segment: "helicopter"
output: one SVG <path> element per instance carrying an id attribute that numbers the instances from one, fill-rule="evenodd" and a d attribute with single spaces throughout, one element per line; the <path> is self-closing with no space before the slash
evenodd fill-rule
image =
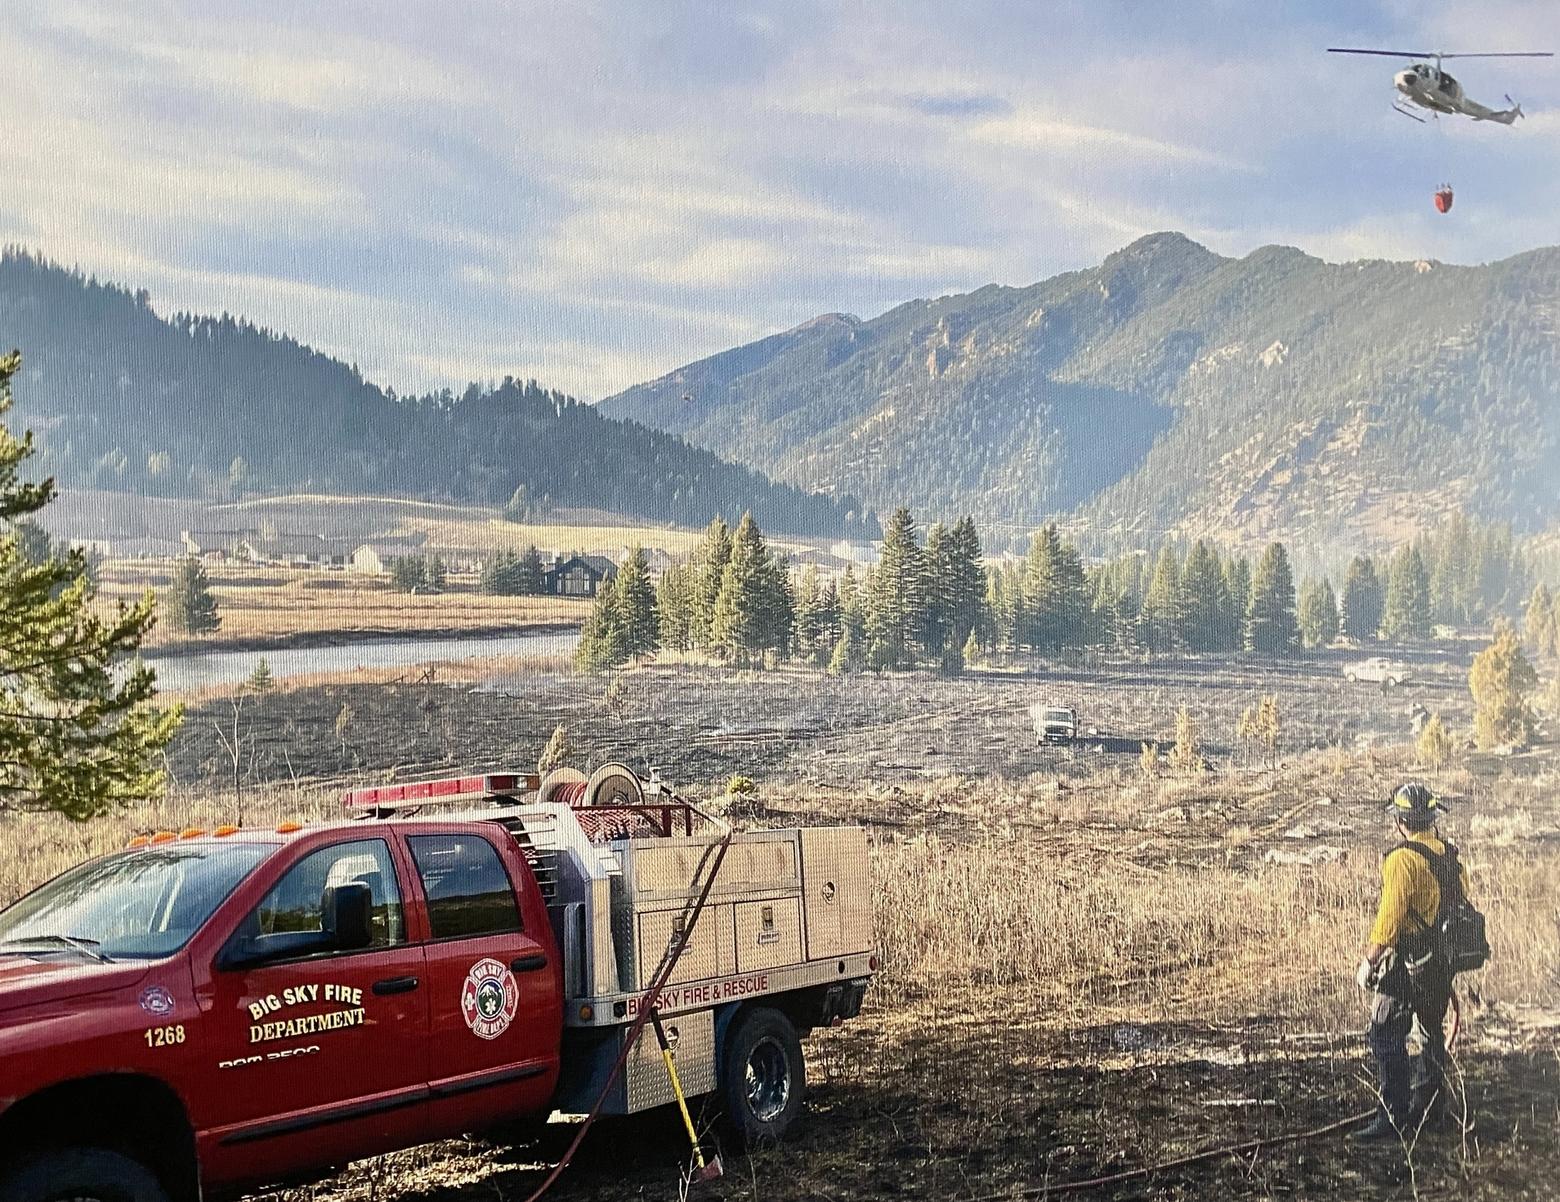
<path id="1" fill-rule="evenodd" d="M 1442 60 L 1453 58 L 1524 58 L 1553 57 L 1553 52 L 1442 53 L 1349 48 L 1328 48 L 1329 53 L 1371 55 L 1414 60 L 1394 76 L 1394 85 L 1399 95 L 1393 99 L 1393 110 L 1422 123 L 1427 119 L 1413 111 L 1413 106 L 1426 110 L 1438 118 L 1441 114 L 1466 116 L 1476 121 L 1490 121 L 1509 126 L 1523 115 L 1521 106 L 1506 95 L 1507 109 L 1496 110 L 1474 101 L 1467 96 L 1461 84 L 1441 67 Z"/>

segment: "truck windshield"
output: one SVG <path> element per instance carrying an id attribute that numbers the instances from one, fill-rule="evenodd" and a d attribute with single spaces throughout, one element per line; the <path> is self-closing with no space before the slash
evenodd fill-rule
<path id="1" fill-rule="evenodd" d="M 77 949 L 101 959 L 158 958 L 180 949 L 245 876 L 276 848 L 269 844 L 233 842 L 165 845 L 123 852 L 83 864 L 52 880 L 0 912 L 0 954 L 22 948 Z"/>
<path id="2" fill-rule="evenodd" d="M 1072 721 L 1072 714 L 1070 710 L 1056 709 L 1046 711 L 1045 720 L 1049 722 L 1059 722 L 1066 723 Z"/>

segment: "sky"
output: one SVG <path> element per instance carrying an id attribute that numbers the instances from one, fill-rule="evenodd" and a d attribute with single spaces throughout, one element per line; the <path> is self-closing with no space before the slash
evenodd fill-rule
<path id="1" fill-rule="evenodd" d="M 0 240 L 150 293 L 158 311 L 237 312 L 357 364 L 368 377 L 407 393 L 514 374 L 594 400 L 703 356 L 834 311 L 871 317 L 905 300 L 1038 279 L 1091 264 L 1142 234 L 1174 228 L 1229 256 L 1278 241 L 1335 261 L 1375 257 L 1481 262 L 1560 241 L 1560 60 L 1449 62 L 1473 98 L 1498 106 L 1509 91 L 1530 115 L 1511 129 L 1445 119 L 1419 126 L 1390 110 L 1393 60 L 1325 55 L 1330 44 L 1417 50 L 1560 50 L 1560 5 L 1551 0 L 1410 3 L 1405 0 L 1099 0 L 828 3 L 823 0 L 487 3 L 481 0 L 112 2 L 0 0 Z M 1458 191 L 1452 214 L 1435 214 L 1430 194 L 1445 179 Z"/>

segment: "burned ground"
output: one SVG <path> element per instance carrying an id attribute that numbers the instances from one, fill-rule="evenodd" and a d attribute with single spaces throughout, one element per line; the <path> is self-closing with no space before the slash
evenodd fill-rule
<path id="1" fill-rule="evenodd" d="M 1135 764 L 1143 742 L 1172 742 L 1177 709 L 1185 705 L 1198 725 L 1203 753 L 1212 758 L 1240 753 L 1236 735 L 1240 714 L 1267 693 L 1279 697 L 1282 756 L 1315 747 L 1354 748 L 1406 739 L 1412 702 L 1443 714 L 1449 723 L 1466 724 L 1465 658 L 1443 653 L 1417 665 L 1421 681 L 1392 692 L 1342 679 L 1342 656 L 1320 655 L 1290 662 L 1187 660 L 1149 665 L 1128 662 L 1082 667 L 1044 665 L 1030 670 L 975 670 L 953 679 L 919 674 L 837 677 L 800 668 L 738 673 L 686 666 L 653 666 L 604 678 L 549 671 L 517 671 L 474 686 L 432 683 L 346 684 L 283 691 L 245 699 L 239 719 L 241 774 L 247 784 L 307 779 L 421 774 L 456 768 L 532 766 L 557 723 L 565 723 L 583 764 L 621 759 L 642 770 L 652 767 L 679 786 L 706 790 L 738 774 L 767 782 L 852 786 L 956 775 L 1020 779 L 1036 772 L 1081 780 L 1120 763 Z M 233 705 L 218 698 L 195 706 L 169 757 L 180 782 L 229 781 L 233 765 L 217 726 L 231 744 Z M 1027 710 L 1037 700 L 1075 705 L 1085 736 L 1070 746 L 1037 747 Z"/>

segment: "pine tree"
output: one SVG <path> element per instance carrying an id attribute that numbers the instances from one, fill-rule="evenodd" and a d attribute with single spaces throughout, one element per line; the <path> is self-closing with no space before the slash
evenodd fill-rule
<path id="1" fill-rule="evenodd" d="M 823 583 L 816 608 L 816 631 L 810 656 L 818 666 L 824 667 L 828 662 L 835 644 L 843 630 L 841 609 L 836 584 L 832 578 Z"/>
<path id="2" fill-rule="evenodd" d="M 435 591 L 443 591 L 447 584 L 447 565 L 444 559 L 436 553 L 430 553 L 426 558 L 424 565 L 424 581 L 427 587 Z"/>
<path id="3" fill-rule="evenodd" d="M 686 564 L 674 564 L 663 572 L 656 591 L 656 606 L 659 619 L 661 645 L 673 651 L 688 651 L 691 645 L 691 570 Z"/>
<path id="4" fill-rule="evenodd" d="M 247 681 L 247 686 L 250 691 L 258 693 L 263 693 L 271 691 L 275 684 L 274 677 L 267 660 L 262 656 L 257 660 L 256 664 Z"/>
<path id="5" fill-rule="evenodd" d="M 1534 735 L 1535 719 L 1527 698 L 1537 684 L 1537 674 L 1523 653 L 1515 632 L 1509 623 L 1501 622 L 1490 646 L 1476 656 L 1469 675 L 1469 685 L 1475 704 L 1475 736 L 1479 746 L 1486 749 L 1504 746 L 1526 746 Z"/>
<path id="6" fill-rule="evenodd" d="M 1381 627 L 1384 607 L 1384 593 L 1372 559 L 1366 556 L 1356 556 L 1350 563 L 1345 579 L 1342 607 L 1342 631 L 1348 637 L 1360 643 L 1374 641 Z"/>
<path id="7" fill-rule="evenodd" d="M 713 614 L 710 642 L 722 655 L 738 666 L 748 666 L 767 649 L 783 650 L 790 631 L 780 625 L 790 601 L 783 591 L 784 568 L 772 560 L 761 532 L 750 513 L 744 515 L 733 536 Z"/>
<path id="8" fill-rule="evenodd" d="M 1560 626 L 1553 597 L 1546 584 L 1541 583 L 1536 586 L 1525 610 L 1523 622 L 1523 635 L 1526 642 L 1538 654 L 1560 654 Z"/>
<path id="9" fill-rule="evenodd" d="M 986 572 L 983 565 L 984 553 L 973 518 L 967 515 L 957 521 L 952 529 L 941 574 L 949 643 L 963 646 L 972 634 L 982 627 L 985 617 Z"/>
<path id="10" fill-rule="evenodd" d="M 426 561 L 422 557 L 412 556 L 405 556 L 392 559 L 390 574 L 392 587 L 397 591 L 410 593 L 427 587 Z"/>
<path id="11" fill-rule="evenodd" d="M 1222 565 L 1212 545 L 1199 539 L 1191 549 L 1181 573 L 1180 589 L 1183 599 L 1185 641 L 1191 649 L 1199 651 L 1215 651 L 1225 648 L 1229 623 L 1229 598 Z"/>
<path id="12" fill-rule="evenodd" d="M 545 581 L 545 572 L 541 556 L 537 547 L 533 544 L 528 545 L 514 568 L 514 591 L 516 595 L 539 595 L 543 592 Z"/>
<path id="13" fill-rule="evenodd" d="M 1282 543 L 1275 542 L 1268 547 L 1254 571 L 1246 625 L 1246 650 L 1269 656 L 1283 656 L 1291 653 L 1299 640 L 1294 583 L 1287 552 Z"/>
<path id="14" fill-rule="evenodd" d="M 1252 572 L 1249 560 L 1238 553 L 1232 553 L 1225 565 L 1224 571 L 1228 604 L 1222 649 L 1229 650 L 1243 649 L 1245 645 L 1245 627 L 1246 615 L 1249 608 L 1252 588 Z"/>
<path id="15" fill-rule="evenodd" d="M 732 533 L 724 520 L 717 516 L 708 525 L 691 561 L 689 638 L 692 647 L 712 646 L 712 631 L 716 604 L 732 549 Z"/>
<path id="16" fill-rule="evenodd" d="M 1174 547 L 1167 543 L 1162 549 L 1142 601 L 1140 621 L 1141 641 L 1151 651 L 1163 653 L 1175 651 L 1184 645 L 1185 614 L 1186 608 L 1180 580 L 1180 570 Z"/>
<path id="17" fill-rule="evenodd" d="M 814 658 L 820 643 L 822 620 L 821 610 L 822 590 L 816 565 L 809 565 L 803 573 L 799 584 L 794 589 L 795 620 L 794 643 L 797 656 L 804 659 Z"/>
<path id="18" fill-rule="evenodd" d="M 1394 641 L 1422 640 L 1430 635 L 1432 628 L 1428 575 L 1419 548 L 1413 545 L 1405 545 L 1393 559 L 1384 606 L 1381 630 L 1382 637 Z"/>
<path id="19" fill-rule="evenodd" d="M 56 496 L 52 479 L 33 485 L 20 480 L 20 466 L 34 453 L 31 432 L 18 439 L 0 419 L 0 642 L 6 652 L 0 677 L 0 804 L 25 811 L 55 811 L 78 821 L 99 816 L 123 804 L 160 796 L 164 783 L 158 760 L 180 721 L 180 711 L 154 709 L 155 673 L 132 660 L 154 621 L 155 601 L 149 593 L 135 604 L 100 605 L 79 551 L 34 564 L 23 559 L 15 526 L 41 511 Z M 10 382 L 21 366 L 19 354 L 0 356 L 0 418 L 12 407 Z"/>
<path id="20" fill-rule="evenodd" d="M 216 631 L 220 625 L 217 602 L 210 589 L 209 579 L 203 565 L 195 556 L 188 556 L 181 560 L 170 583 L 165 605 L 169 628 L 180 633 L 199 635 Z"/>
<path id="21" fill-rule="evenodd" d="M 617 667 L 627 662 L 630 656 L 624 645 L 622 624 L 617 614 L 616 581 L 609 578 L 599 588 L 591 611 L 584 622 L 575 654 L 575 665 L 582 671 L 602 671 Z"/>
<path id="22" fill-rule="evenodd" d="M 1306 648 L 1327 647 L 1338 637 L 1340 621 L 1336 598 L 1329 581 L 1324 577 L 1307 581 L 1300 591 L 1298 618 L 1302 639 Z"/>
<path id="23" fill-rule="evenodd" d="M 1180 775 L 1194 775 L 1203 771 L 1204 763 L 1199 747 L 1197 725 L 1186 706 L 1182 706 L 1176 715 L 1175 741 L 1167 757 L 1170 767 Z"/>
<path id="24" fill-rule="evenodd" d="M 659 645 L 659 628 L 655 589 L 650 579 L 647 559 L 643 548 L 637 545 L 632 548 L 619 571 L 614 590 L 615 595 L 614 616 L 618 624 L 621 649 L 628 659 L 638 659 L 655 651 Z"/>
<path id="25" fill-rule="evenodd" d="M 881 557 L 873 576 L 866 600 L 868 663 L 875 669 L 907 667 L 914 662 L 917 635 L 923 629 L 926 602 L 923 555 L 909 510 L 901 505 L 894 513 L 885 529 Z"/>

